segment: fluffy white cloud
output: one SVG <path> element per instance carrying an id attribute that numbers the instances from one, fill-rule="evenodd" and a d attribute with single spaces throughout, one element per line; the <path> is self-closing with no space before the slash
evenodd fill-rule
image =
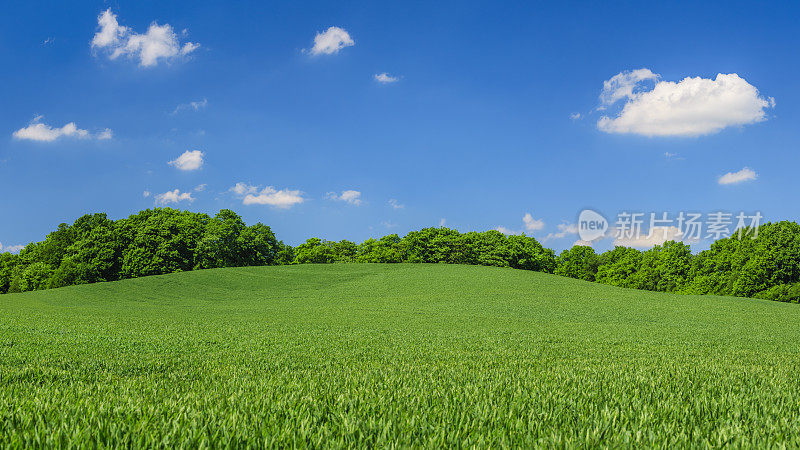
<path id="1" fill-rule="evenodd" d="M 615 230 L 612 235 L 615 236 L 613 243 L 616 246 L 621 246 L 643 248 L 649 248 L 656 245 L 660 245 L 669 240 L 678 241 L 691 242 L 687 239 L 683 239 L 683 233 L 677 226 L 653 226 L 648 234 L 641 233 L 639 236 L 623 237 L 617 236 Z"/>
<path id="2" fill-rule="evenodd" d="M 52 127 L 46 124 L 40 122 L 43 116 L 37 116 L 25 127 L 15 131 L 12 135 L 15 139 L 22 140 L 29 140 L 43 142 L 52 142 L 63 137 L 72 137 L 84 139 L 95 139 L 102 140 L 111 139 L 113 135 L 112 131 L 108 128 L 96 134 L 92 134 L 88 131 L 77 127 L 75 123 L 71 122 L 61 127 Z"/>
<path id="3" fill-rule="evenodd" d="M 534 219 L 530 213 L 526 213 L 523 218 L 523 222 L 526 230 L 531 232 L 540 230 L 544 228 L 545 224 L 543 220 L 539 219 Z"/>
<path id="4" fill-rule="evenodd" d="M 157 65 L 161 60 L 170 61 L 190 53 L 199 48 L 199 44 L 188 42 L 181 44 L 178 37 L 169 24 L 159 25 L 153 21 L 145 34 L 134 33 L 130 28 L 119 25 L 116 15 L 109 9 L 98 15 L 98 30 L 92 40 L 91 45 L 93 49 L 103 49 L 112 60 L 122 56 L 138 59 L 141 66 L 148 67 Z"/>
<path id="5" fill-rule="evenodd" d="M 757 173 L 750 168 L 746 167 L 736 172 L 730 172 L 723 175 L 718 178 L 718 183 L 722 185 L 735 184 L 747 181 L 754 180 L 757 178 Z"/>
<path id="6" fill-rule="evenodd" d="M 150 191 L 146 190 L 142 194 L 144 198 L 147 198 L 151 196 L 152 195 Z"/>
<path id="7" fill-rule="evenodd" d="M 545 225 L 544 221 L 540 219 L 534 219 L 530 213 L 526 213 L 522 219 L 524 226 L 525 230 L 529 232 L 537 231 L 543 229 Z M 509 235 L 518 235 L 523 233 L 523 231 L 518 231 L 507 228 L 502 226 L 497 226 L 496 230 L 504 234 Z"/>
<path id="8" fill-rule="evenodd" d="M 399 77 L 393 76 L 390 75 L 385 72 L 382 73 L 374 75 L 374 80 L 382 84 L 388 84 L 393 83 L 399 81 Z"/>
<path id="9" fill-rule="evenodd" d="M 182 192 L 178 189 L 173 189 L 175 190 L 155 195 L 155 202 L 160 205 L 165 205 L 173 203 L 177 203 L 183 201 L 187 201 L 192 202 L 195 200 L 190 192 Z"/>
<path id="10" fill-rule="evenodd" d="M 203 166 L 204 160 L 204 153 L 198 150 L 190 151 L 187 150 L 176 159 L 168 162 L 168 164 L 175 167 L 180 170 L 187 171 L 198 170 Z"/>
<path id="11" fill-rule="evenodd" d="M 354 45 L 354 41 L 346 30 L 333 26 L 324 31 L 316 34 L 313 47 L 309 51 L 312 55 L 327 54 L 333 54 L 338 53 L 343 48 Z"/>
<path id="12" fill-rule="evenodd" d="M 0 244 L 0 253 L 4 253 L 7 252 L 16 254 L 17 253 L 25 247 L 25 245 L 12 245 L 4 246 L 1 241 Z"/>
<path id="13" fill-rule="evenodd" d="M 597 123 L 598 129 L 608 133 L 633 134 L 648 136 L 697 136 L 715 133 L 727 127 L 756 123 L 766 120 L 766 109 L 774 106 L 774 99 L 762 97 L 758 89 L 736 74 L 718 74 L 714 80 L 697 77 L 688 77 L 678 82 L 658 81 L 651 90 L 637 89 L 642 81 L 659 79 L 657 75 L 645 68 L 630 72 L 623 72 L 606 81 L 601 96 L 601 109 L 625 98 L 625 103 L 616 117 L 602 116 Z"/>
<path id="14" fill-rule="evenodd" d="M 188 110 L 199 111 L 206 108 L 208 104 L 208 99 L 204 98 L 198 101 L 193 101 L 176 106 L 172 113 L 174 115 L 184 110 Z"/>
<path id="15" fill-rule="evenodd" d="M 388 202 L 389 205 L 394 209 L 402 209 L 406 206 L 404 205 L 399 203 L 399 201 L 395 199 L 390 199 Z"/>
<path id="16" fill-rule="evenodd" d="M 267 205 L 285 209 L 304 202 L 305 200 L 302 195 L 302 191 L 286 189 L 277 190 L 271 185 L 261 189 L 257 186 L 250 185 L 240 182 L 233 186 L 230 191 L 239 196 L 243 197 L 243 205 L 249 205 L 254 204 Z"/>
<path id="17" fill-rule="evenodd" d="M 335 192 L 329 192 L 326 194 L 326 198 L 337 201 L 343 201 L 350 204 L 357 206 L 362 205 L 361 195 L 361 191 L 349 190 L 344 190 L 340 195 Z"/>

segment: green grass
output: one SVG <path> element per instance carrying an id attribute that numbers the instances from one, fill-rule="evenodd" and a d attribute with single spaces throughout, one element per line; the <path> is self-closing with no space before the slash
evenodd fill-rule
<path id="1" fill-rule="evenodd" d="M 800 306 L 739 298 L 681 296 L 620 289 L 537 273 L 488 267 L 408 264 L 297 266 L 209 270 L 20 294 L 0 296 L 0 447 L 61 446 L 363 446 L 367 445 L 430 446 L 738 446 L 800 446 Z"/>

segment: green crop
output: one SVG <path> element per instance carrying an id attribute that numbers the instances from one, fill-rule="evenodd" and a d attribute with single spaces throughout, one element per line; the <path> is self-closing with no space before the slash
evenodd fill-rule
<path id="1" fill-rule="evenodd" d="M 800 446 L 800 309 L 797 305 L 727 297 L 673 295 L 616 288 L 534 272 L 476 266 L 335 264 L 206 270 L 2 296 L 0 300 L 0 447 L 102 446 L 147 447 L 295 446 L 308 447 L 420 446 L 568 446 Z"/>

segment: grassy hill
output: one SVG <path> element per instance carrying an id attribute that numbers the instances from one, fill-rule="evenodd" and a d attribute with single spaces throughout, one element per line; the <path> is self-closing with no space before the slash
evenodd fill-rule
<path id="1" fill-rule="evenodd" d="M 526 271 L 472 266 L 432 265 L 352 265 L 336 264 L 208 270 L 52 290 L 0 296 L 0 446 L 117 444 L 129 446 L 214 445 L 445 445 L 732 445 L 800 444 L 800 306 L 739 298 L 682 296 L 627 290 Z"/>

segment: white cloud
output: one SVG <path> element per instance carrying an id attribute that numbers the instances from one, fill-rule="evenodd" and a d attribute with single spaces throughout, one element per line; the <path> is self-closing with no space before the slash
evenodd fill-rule
<path id="1" fill-rule="evenodd" d="M 151 196 L 152 195 L 150 191 L 146 190 L 142 194 L 144 198 L 147 198 Z"/>
<path id="2" fill-rule="evenodd" d="M 544 228 L 545 224 L 543 220 L 539 219 L 534 219 L 530 213 L 526 213 L 523 218 L 523 222 L 526 230 L 531 232 L 540 230 Z"/>
<path id="3" fill-rule="evenodd" d="M 552 239 L 560 239 L 570 235 L 578 234 L 578 229 L 577 224 L 562 223 L 557 225 L 558 232 L 554 233 L 549 233 L 541 239 L 543 243 Z"/>
<path id="4" fill-rule="evenodd" d="M 329 54 L 336 54 L 343 48 L 354 45 L 354 41 L 346 30 L 333 26 L 323 32 L 317 33 L 314 39 L 314 45 L 309 51 L 312 55 Z"/>
<path id="5" fill-rule="evenodd" d="M 98 30 L 91 42 L 92 49 L 102 49 L 106 51 L 109 58 L 113 60 L 121 56 L 125 56 L 139 60 L 139 65 L 145 67 L 155 66 L 161 61 L 171 61 L 188 54 L 199 48 L 199 44 L 188 42 L 181 44 L 178 37 L 169 24 L 159 25 L 155 22 L 151 23 L 146 33 L 142 34 L 134 32 L 129 28 L 119 25 L 116 15 L 109 9 L 98 15 Z"/>
<path id="6" fill-rule="evenodd" d="M 626 237 L 616 236 L 617 232 L 613 232 L 614 240 L 613 244 L 616 246 L 622 246 L 642 248 L 649 248 L 656 245 L 660 245 L 669 240 L 690 242 L 682 238 L 683 234 L 679 228 L 675 226 L 654 226 L 646 236 L 643 232 L 638 236 Z"/>
<path id="7" fill-rule="evenodd" d="M 584 246 L 593 247 L 594 242 L 590 241 L 580 240 L 578 240 L 573 243 L 573 247 L 576 246 Z"/>
<path id="8" fill-rule="evenodd" d="M 439 222 L 439 227 L 444 227 L 446 223 L 446 218 L 441 218 Z"/>
<path id="9" fill-rule="evenodd" d="M 174 115 L 184 110 L 188 110 L 199 111 L 206 108 L 208 104 L 208 100 L 205 98 L 201 99 L 203 100 L 187 102 L 189 103 L 180 104 L 173 110 L 172 115 Z"/>
<path id="10" fill-rule="evenodd" d="M 697 136 L 715 133 L 727 127 L 756 123 L 766 120 L 765 109 L 775 106 L 774 99 L 762 97 L 757 89 L 736 74 L 718 74 L 715 79 L 695 78 L 688 77 L 678 82 L 658 81 L 651 90 L 637 90 L 639 83 L 645 80 L 655 80 L 659 77 L 646 69 L 621 73 L 604 83 L 604 89 L 601 95 L 602 109 L 624 98 L 626 102 L 616 117 L 602 116 L 597 123 L 598 129 L 608 133 L 633 134 L 648 136 Z"/>
<path id="11" fill-rule="evenodd" d="M 25 245 L 14 245 L 4 246 L 0 241 L 0 253 L 4 253 L 7 252 L 16 254 L 17 253 L 25 247 Z"/>
<path id="12" fill-rule="evenodd" d="M 207 186 L 207 184 L 201 184 L 197 186 L 194 189 L 195 192 L 202 192 L 206 190 Z"/>
<path id="13" fill-rule="evenodd" d="M 726 173 L 718 178 L 718 183 L 722 185 L 735 184 L 756 179 L 757 175 L 755 171 L 747 167 L 745 167 L 739 171 Z"/>
<path id="14" fill-rule="evenodd" d="M 382 84 L 388 84 L 393 83 L 399 81 L 399 77 L 393 76 L 390 75 L 385 72 L 382 73 L 374 75 L 374 80 Z"/>
<path id="15" fill-rule="evenodd" d="M 525 230 L 529 232 L 537 231 L 543 229 L 545 225 L 544 221 L 540 219 L 534 219 L 530 213 L 526 213 L 522 219 L 524 226 Z M 497 226 L 496 230 L 508 235 L 518 235 L 523 233 L 523 231 L 518 231 L 507 228 L 502 226 Z"/>
<path id="16" fill-rule="evenodd" d="M 176 159 L 168 162 L 169 165 L 173 166 L 182 171 L 191 171 L 200 169 L 203 166 L 205 154 L 201 151 L 197 150 L 191 151 L 187 150 Z"/>
<path id="17" fill-rule="evenodd" d="M 326 198 L 337 201 L 343 201 L 353 205 L 358 206 L 362 204 L 361 195 L 361 191 L 350 190 L 346 190 L 339 194 L 333 192 L 329 192 L 326 194 Z"/>
<path id="18" fill-rule="evenodd" d="M 570 119 L 573 120 L 578 120 L 582 118 L 582 114 L 580 113 L 574 113 L 570 114 Z"/>
<path id="19" fill-rule="evenodd" d="M 603 89 L 600 96 L 601 108 L 608 106 L 624 98 L 631 99 L 635 97 L 634 90 L 641 87 L 641 82 L 651 80 L 657 80 L 660 76 L 655 74 L 648 69 L 645 68 L 637 70 L 622 72 L 605 81 Z"/>
<path id="20" fill-rule="evenodd" d="M 404 205 L 399 203 L 399 201 L 395 199 L 390 199 L 388 202 L 389 205 L 394 209 L 402 209 L 406 206 Z"/>
<path id="21" fill-rule="evenodd" d="M 40 122 L 43 117 L 37 116 L 25 127 L 15 131 L 12 135 L 16 140 L 28 140 L 42 142 L 52 142 L 64 137 L 73 137 L 83 139 L 93 139 L 104 140 L 113 138 L 113 132 L 108 128 L 95 134 L 93 134 L 84 129 L 79 128 L 73 121 L 61 127 L 52 127 L 46 124 Z"/>
<path id="22" fill-rule="evenodd" d="M 190 192 L 185 192 L 181 193 L 179 189 L 173 189 L 175 190 L 155 195 L 155 200 L 156 204 L 163 205 L 185 201 L 193 202 L 195 200 Z"/>
<path id="23" fill-rule="evenodd" d="M 499 226 L 495 228 L 495 230 L 507 235 L 518 235 L 522 234 L 522 231 L 517 231 L 501 226 Z"/>
<path id="24" fill-rule="evenodd" d="M 230 191 L 243 198 L 243 205 L 249 205 L 254 204 L 267 205 L 285 209 L 304 202 L 305 200 L 302 195 L 302 191 L 286 189 L 276 190 L 272 185 L 261 189 L 257 186 L 250 185 L 240 182 L 233 186 Z"/>
<path id="25" fill-rule="evenodd" d="M 113 137 L 113 133 L 111 129 L 107 128 L 97 134 L 96 137 L 99 140 L 105 140 L 112 139 Z"/>

